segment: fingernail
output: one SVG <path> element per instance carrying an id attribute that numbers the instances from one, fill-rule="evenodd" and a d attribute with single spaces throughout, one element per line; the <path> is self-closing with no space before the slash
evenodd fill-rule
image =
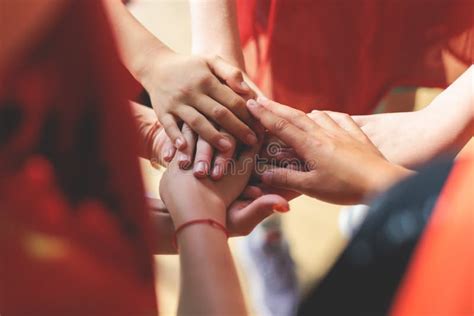
<path id="1" fill-rule="evenodd" d="M 247 144 L 252 145 L 256 144 L 257 142 L 257 138 L 253 133 L 249 133 L 246 137 L 246 140 Z"/>
<path id="2" fill-rule="evenodd" d="M 205 162 L 201 161 L 200 161 L 195 165 L 194 172 L 200 175 L 205 175 L 207 172 L 207 164 Z"/>
<path id="3" fill-rule="evenodd" d="M 223 168 L 221 167 L 223 166 L 218 165 L 214 167 L 212 172 L 212 176 L 215 178 L 217 178 L 221 176 Z"/>
<path id="4" fill-rule="evenodd" d="M 175 142 L 175 147 L 179 149 L 182 149 L 183 145 L 184 147 L 185 142 L 183 138 L 179 137 L 178 137 Z"/>
<path id="5" fill-rule="evenodd" d="M 244 81 L 242 81 L 240 85 L 241 85 L 242 89 L 249 91 L 250 89 L 249 85 Z"/>
<path id="6" fill-rule="evenodd" d="M 259 104 L 253 99 L 249 99 L 247 102 L 247 106 L 250 107 L 251 107 L 255 108 L 259 106 Z"/>
<path id="7" fill-rule="evenodd" d="M 259 96 L 257 99 L 257 102 L 261 104 L 265 104 L 264 105 L 268 104 L 269 100 L 269 99 L 263 96 Z"/>
<path id="8" fill-rule="evenodd" d="M 187 169 L 190 163 L 190 160 L 188 156 L 182 153 L 179 153 L 178 160 L 178 161 L 180 168 L 185 169 Z"/>
<path id="9" fill-rule="evenodd" d="M 173 150 L 172 149 L 168 149 L 165 154 L 164 159 L 165 161 L 169 162 L 172 158 L 173 154 Z"/>
<path id="10" fill-rule="evenodd" d="M 279 204 L 277 204 L 273 206 L 273 210 L 278 211 L 276 212 L 284 213 L 289 211 L 289 207 L 288 207 L 285 205 Z"/>
<path id="11" fill-rule="evenodd" d="M 229 150 L 232 146 L 232 145 L 229 140 L 228 140 L 225 138 L 221 138 L 218 142 L 218 146 L 219 146 L 221 150 L 225 151 Z"/>

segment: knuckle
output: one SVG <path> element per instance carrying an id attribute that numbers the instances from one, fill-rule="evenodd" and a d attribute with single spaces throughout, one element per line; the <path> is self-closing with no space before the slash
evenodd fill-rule
<path id="1" fill-rule="evenodd" d="M 243 78 L 242 73 L 239 69 L 235 68 L 230 72 L 230 77 L 235 80 L 242 80 Z"/>
<path id="2" fill-rule="evenodd" d="M 279 119 L 273 123 L 273 130 L 276 132 L 281 132 L 285 131 L 288 127 L 289 126 L 289 122 L 285 119 Z"/>
<path id="3" fill-rule="evenodd" d="M 212 113 L 213 118 L 217 120 L 221 120 L 229 116 L 229 110 L 224 107 L 220 106 L 217 106 L 213 108 Z"/>
<path id="4" fill-rule="evenodd" d="M 187 83 L 177 88 L 175 93 L 174 94 L 170 96 L 168 103 L 170 106 L 170 108 L 175 108 L 176 104 L 182 103 L 182 102 L 186 100 L 189 95 L 192 94 L 193 90 L 192 84 Z"/>
<path id="5" fill-rule="evenodd" d="M 235 150 L 236 146 L 236 142 L 235 138 L 229 135 L 225 134 L 224 137 L 230 142 L 231 146 L 230 150 L 227 152 L 233 152 Z"/>
<path id="6" fill-rule="evenodd" d="M 197 79 L 197 83 L 202 87 L 208 86 L 212 84 L 214 78 L 213 77 L 210 73 L 204 73 L 206 74 L 199 75 Z"/>
<path id="7" fill-rule="evenodd" d="M 163 127 L 166 129 L 172 128 L 175 124 L 173 120 L 168 116 L 164 116 L 159 119 L 159 120 Z"/>
<path id="8" fill-rule="evenodd" d="M 235 96 L 231 99 L 230 106 L 231 108 L 236 109 L 241 108 L 245 108 L 245 102 L 243 98 L 239 96 Z"/>
<path id="9" fill-rule="evenodd" d="M 193 130 L 194 130 L 200 127 L 203 123 L 203 119 L 202 117 L 197 115 L 194 115 L 189 119 L 188 124 Z"/>
<path id="10" fill-rule="evenodd" d="M 350 115 L 346 113 L 340 113 L 340 117 L 344 120 L 352 120 L 352 119 Z"/>
<path id="11" fill-rule="evenodd" d="M 304 111 L 296 110 L 298 111 L 295 111 L 293 115 L 292 114 L 293 119 L 298 119 L 296 120 L 306 118 L 306 113 L 302 112 Z"/>

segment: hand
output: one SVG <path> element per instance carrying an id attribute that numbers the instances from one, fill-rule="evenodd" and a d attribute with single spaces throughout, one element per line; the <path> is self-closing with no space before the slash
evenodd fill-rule
<path id="1" fill-rule="evenodd" d="M 402 113 L 388 113 L 372 115 L 354 116 L 352 118 L 389 161 L 408 167 L 418 166 L 427 162 L 441 154 L 455 156 L 472 137 L 474 129 L 473 84 L 474 70 L 472 64 L 459 78 L 440 94 L 426 107 L 419 111 Z M 337 122 L 344 119 L 345 114 L 333 112 L 327 112 Z"/>
<path id="2" fill-rule="evenodd" d="M 287 168 L 273 168 L 263 173 L 262 178 L 263 183 L 296 191 L 333 203 L 350 204 L 359 202 L 365 197 L 379 192 L 402 177 L 407 175 L 409 171 L 388 162 L 366 136 L 353 120 L 349 116 L 344 129 L 325 113 L 321 112 L 311 120 L 305 113 L 263 98 L 259 98 L 259 104 L 253 100 L 248 101 L 247 105 L 251 113 L 272 133 L 294 149 L 298 156 L 304 158 L 306 172 Z"/>
<path id="3" fill-rule="evenodd" d="M 247 184 L 254 167 L 256 153 L 259 149 L 259 145 L 256 145 L 242 153 L 234 162 L 234 167 L 230 174 L 224 176 L 218 183 L 208 178 L 202 179 L 197 179 L 193 174 L 191 170 L 183 170 L 179 168 L 177 158 L 173 159 L 163 176 L 160 183 L 160 195 L 168 208 L 176 226 L 193 219 L 206 218 L 211 218 L 222 223 L 226 223 L 226 209 L 242 192 Z"/>
<path id="4" fill-rule="evenodd" d="M 433 126 L 426 126 L 429 117 L 425 110 L 412 112 L 388 113 L 358 116 L 352 116 L 352 119 L 361 129 L 389 161 L 408 167 L 413 167 L 429 160 L 427 157 L 432 157 L 436 148 L 437 141 L 432 141 L 441 137 L 433 137 Z M 327 114 L 344 128 L 344 124 L 348 121 L 348 115 L 344 113 L 326 111 Z M 422 150 L 414 150 L 415 146 L 414 141 L 424 148 Z M 312 112 L 308 116 L 313 117 Z"/>
<path id="5" fill-rule="evenodd" d="M 249 187 L 243 192 L 248 191 L 251 195 L 243 195 L 232 203 L 227 210 L 227 228 L 231 236 L 244 236 L 249 234 L 254 228 L 258 224 L 267 217 L 275 212 L 287 212 L 289 208 L 288 202 L 281 196 L 274 194 L 263 194 L 260 190 L 253 187 Z M 159 235 L 155 249 L 155 254 L 174 253 L 176 250 L 172 244 L 175 229 L 166 205 L 159 199 L 153 198 L 146 198 L 152 214 L 154 232 L 153 235 Z"/>
<path id="6" fill-rule="evenodd" d="M 144 86 L 149 93 L 158 119 L 177 149 L 184 149 L 187 143 L 178 126 L 179 122 L 183 121 L 189 125 L 193 131 L 220 151 L 224 152 L 230 149 L 232 145 L 222 132 L 218 131 L 212 122 L 223 128 L 245 144 L 252 145 L 257 142 L 256 135 L 247 125 L 250 121 L 250 116 L 245 106 L 244 96 L 252 94 L 250 88 L 244 83 L 242 73 L 239 69 L 228 64 L 219 57 L 201 57 L 180 55 L 170 51 L 157 53 L 155 58 L 146 69 L 142 71 L 140 77 Z"/>
<path id="7" fill-rule="evenodd" d="M 150 160 L 153 166 L 161 165 L 166 166 L 170 160 L 174 157 L 176 150 L 164 130 L 159 124 L 156 119 L 156 116 L 153 110 L 145 106 L 132 102 L 131 105 L 133 115 L 136 121 L 139 137 L 139 155 L 143 158 Z"/>

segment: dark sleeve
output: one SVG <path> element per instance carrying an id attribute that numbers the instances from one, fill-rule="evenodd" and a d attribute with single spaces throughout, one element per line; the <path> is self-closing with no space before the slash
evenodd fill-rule
<path id="1" fill-rule="evenodd" d="M 412 253 L 423 231 L 447 177 L 452 167 L 452 162 L 440 162 L 421 170 L 419 174 L 396 185 L 373 203 L 368 216 L 353 239 L 328 274 L 319 285 L 313 289 L 302 303 L 299 309 L 299 315 L 385 315 L 389 309 L 392 300 L 409 261 Z"/>

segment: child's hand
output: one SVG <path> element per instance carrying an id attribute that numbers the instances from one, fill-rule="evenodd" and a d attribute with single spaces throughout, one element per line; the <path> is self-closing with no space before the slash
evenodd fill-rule
<path id="1" fill-rule="evenodd" d="M 252 93 L 251 89 L 244 83 L 242 72 L 237 68 L 227 63 L 219 57 L 208 57 L 186 56 L 167 51 L 159 54 L 141 74 L 142 82 L 151 97 L 153 106 L 160 122 L 176 148 L 183 149 L 188 145 L 179 127 L 179 122 L 184 121 L 195 132 L 214 147 L 223 152 L 229 150 L 232 146 L 228 139 L 212 123 L 225 129 L 238 140 L 251 146 L 257 142 L 255 134 L 247 125 L 250 120 L 250 116 L 245 106 L 245 101 L 243 97 Z"/>
<path id="2" fill-rule="evenodd" d="M 216 182 L 208 178 L 202 179 L 197 179 L 191 170 L 183 170 L 179 168 L 178 156 L 171 162 L 163 176 L 160 183 L 160 195 L 167 206 L 172 216 L 176 226 L 193 219 L 206 218 L 212 218 L 222 223 L 226 222 L 226 210 L 230 205 L 242 192 L 247 184 L 254 167 L 256 154 L 259 149 L 259 144 L 244 152 L 237 158 L 233 162 L 233 166 L 229 171 L 220 181 Z"/>

